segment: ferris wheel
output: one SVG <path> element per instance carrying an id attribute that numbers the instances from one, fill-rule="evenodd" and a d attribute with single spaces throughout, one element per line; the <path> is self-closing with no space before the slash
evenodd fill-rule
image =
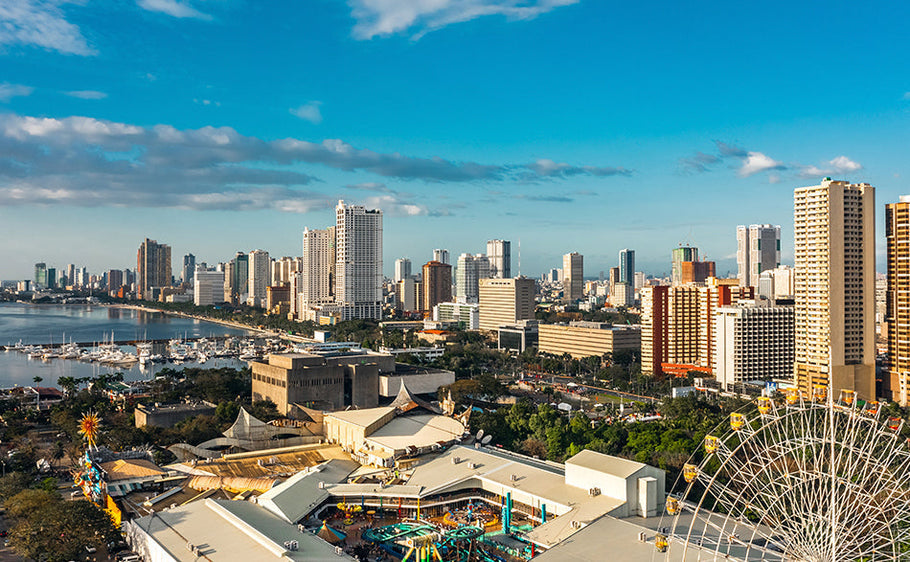
<path id="1" fill-rule="evenodd" d="M 878 402 L 859 402 L 852 391 L 843 391 L 835 401 L 824 387 L 815 387 L 811 396 L 792 389 L 782 400 L 759 397 L 755 414 L 731 413 L 728 429 L 705 437 L 701 448 L 686 464 L 675 488 L 680 490 L 667 496 L 665 522 L 655 540 L 658 560 L 752 560 L 818 562 L 910 560 L 910 451 L 906 437 L 902 437 L 903 420 L 883 417 Z"/>

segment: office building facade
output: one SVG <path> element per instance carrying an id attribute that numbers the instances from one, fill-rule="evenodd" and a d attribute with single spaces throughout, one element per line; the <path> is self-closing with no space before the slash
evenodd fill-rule
<path id="1" fill-rule="evenodd" d="M 584 278 L 583 255 L 574 252 L 563 255 L 563 299 L 568 302 L 577 301 L 583 297 Z"/>
<path id="2" fill-rule="evenodd" d="M 412 265 L 411 260 L 407 258 L 400 258 L 395 261 L 394 281 L 397 283 L 403 280 L 411 277 Z"/>
<path id="3" fill-rule="evenodd" d="M 459 256 L 456 271 L 456 297 L 463 302 L 476 303 L 479 297 L 479 280 L 486 278 L 492 278 L 491 271 L 492 269 L 490 261 L 486 255 L 480 254 L 475 255 L 464 253 Z"/>
<path id="4" fill-rule="evenodd" d="M 698 261 L 698 247 L 680 246 L 672 250 L 671 257 L 671 285 L 677 285 L 682 284 L 682 262 L 694 262 Z"/>
<path id="5" fill-rule="evenodd" d="M 619 252 L 619 282 L 625 283 L 634 287 L 635 259 L 635 251 L 630 249 L 624 249 Z"/>
<path id="6" fill-rule="evenodd" d="M 523 277 L 507 279 L 484 279 L 480 281 L 479 294 L 479 330 L 495 331 L 501 326 L 514 324 L 518 321 L 534 319 L 536 288 L 535 280 Z"/>
<path id="7" fill-rule="evenodd" d="M 511 242 L 506 240 L 500 240 L 496 239 L 487 241 L 487 254 L 490 264 L 490 278 L 511 278 Z"/>
<path id="8" fill-rule="evenodd" d="M 139 248 L 137 255 L 137 298 L 141 300 L 150 300 L 154 298 L 152 289 L 171 286 L 171 246 L 164 244 L 158 244 L 156 240 L 145 239 Z"/>
<path id="9" fill-rule="evenodd" d="M 432 313 L 433 307 L 442 302 L 448 302 L 452 300 L 452 269 L 450 265 L 437 261 L 432 261 L 425 264 L 422 270 L 423 299 L 421 310 Z"/>
<path id="10" fill-rule="evenodd" d="M 267 289 L 271 281 L 271 275 L 272 263 L 268 252 L 263 250 L 256 250 L 249 253 L 248 284 L 247 282 L 248 292 L 247 304 L 251 306 L 260 307 L 266 307 Z"/>
<path id="11" fill-rule="evenodd" d="M 735 306 L 718 307 L 715 318 L 716 350 L 714 375 L 723 390 L 734 390 L 738 384 L 750 381 L 767 381 L 791 378 L 794 358 L 794 307 L 790 305 L 776 305 L 754 300 L 741 302 Z"/>
<path id="12" fill-rule="evenodd" d="M 741 225 L 737 227 L 737 254 L 738 278 L 740 285 L 756 287 L 759 285 L 759 278 L 763 272 L 778 267 L 780 263 L 780 226 L 754 224 L 749 226 Z"/>

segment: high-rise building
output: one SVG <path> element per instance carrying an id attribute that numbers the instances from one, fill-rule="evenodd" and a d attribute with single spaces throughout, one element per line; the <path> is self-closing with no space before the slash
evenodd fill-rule
<path id="1" fill-rule="evenodd" d="M 741 225 L 737 227 L 737 254 L 738 278 L 740 285 L 758 287 L 760 274 L 767 270 L 780 266 L 780 226 L 773 226 L 769 224 L 760 225 L 754 224 L 747 226 Z"/>
<path id="2" fill-rule="evenodd" d="M 491 264 L 487 256 L 480 254 L 473 255 L 464 253 L 459 256 L 456 272 L 456 297 L 463 302 L 472 303 L 476 303 L 479 297 L 479 280 L 486 278 L 491 278 Z"/>
<path id="3" fill-rule="evenodd" d="M 220 303 L 224 300 L 224 288 L 225 280 L 223 271 L 219 271 L 209 270 L 203 266 L 199 266 L 193 273 L 194 293 L 194 304 L 197 306 L 208 306 Z"/>
<path id="4" fill-rule="evenodd" d="M 47 268 L 46 263 L 40 262 L 35 264 L 34 271 L 34 289 L 39 290 L 48 287 Z"/>
<path id="5" fill-rule="evenodd" d="M 432 261 L 425 264 L 422 269 L 423 299 L 421 310 L 431 312 L 436 304 L 443 302 L 448 302 L 452 300 L 452 270 L 451 265 L 436 261 Z"/>
<path id="6" fill-rule="evenodd" d="M 57 288 L 57 272 L 56 268 L 48 267 L 47 270 L 47 284 L 48 288 Z"/>
<path id="7" fill-rule="evenodd" d="M 271 278 L 271 259 L 268 252 L 263 250 L 254 250 L 248 254 L 249 261 L 248 278 L 248 292 L 247 304 L 251 306 L 262 307 L 266 306 L 267 292 L 267 288 L 270 284 Z"/>
<path id="8" fill-rule="evenodd" d="M 75 270 L 75 280 L 71 284 L 77 287 L 82 288 L 91 287 L 91 281 L 90 276 L 88 271 L 86 267 L 81 267 Z"/>
<path id="9" fill-rule="evenodd" d="M 788 299 L 793 299 L 794 295 L 794 272 L 793 268 L 784 265 L 776 268 L 763 271 L 760 276 L 758 286 L 758 294 L 761 298 L 769 300 Z"/>
<path id="10" fill-rule="evenodd" d="M 170 286 L 172 278 L 171 247 L 165 244 L 158 244 L 155 240 L 146 239 L 139 247 L 137 255 L 137 298 L 141 300 L 154 300 L 154 289 Z"/>
<path id="11" fill-rule="evenodd" d="M 693 283 L 702 284 L 706 282 L 708 278 L 716 277 L 716 265 L 714 261 L 685 261 L 680 264 L 681 277 L 680 275 L 680 284 L 684 284 Z"/>
<path id="12" fill-rule="evenodd" d="M 487 254 L 490 264 L 490 270 L 489 274 L 490 278 L 511 278 L 511 242 L 506 240 L 500 240 L 496 239 L 487 241 Z"/>
<path id="13" fill-rule="evenodd" d="M 514 324 L 518 321 L 534 319 L 535 307 L 536 285 L 534 280 L 526 277 L 518 277 L 507 279 L 481 279 L 479 290 L 479 329 L 483 330 L 496 331 L 501 326 Z"/>
<path id="14" fill-rule="evenodd" d="M 403 312 L 416 312 L 420 310 L 422 306 L 423 297 L 422 292 L 422 283 L 417 281 L 412 277 L 408 277 L 398 282 L 396 286 L 396 307 Z"/>
<path id="15" fill-rule="evenodd" d="M 716 348 L 714 375 L 723 390 L 733 390 L 737 384 L 749 381 L 783 379 L 791 377 L 794 358 L 794 310 L 792 305 L 775 305 L 755 300 L 742 302 L 734 306 L 724 306 L 717 308 L 715 320 Z"/>
<path id="16" fill-rule="evenodd" d="M 120 270 L 109 270 L 107 274 L 107 288 L 109 293 L 117 293 L 124 284 L 123 272 Z"/>
<path id="17" fill-rule="evenodd" d="M 634 273 L 634 290 L 638 290 L 644 287 L 646 279 L 645 273 L 639 271 Z"/>
<path id="18" fill-rule="evenodd" d="M 65 273 L 66 280 L 65 285 L 74 285 L 75 279 L 75 273 L 76 269 L 74 264 L 68 264 L 66 268 Z"/>
<path id="19" fill-rule="evenodd" d="M 411 260 L 407 258 L 400 258 L 395 261 L 394 281 L 397 283 L 412 276 L 411 272 L 412 266 Z"/>
<path id="20" fill-rule="evenodd" d="M 624 249 L 619 252 L 619 282 L 625 283 L 634 288 L 635 258 L 635 251 L 630 249 Z"/>
<path id="21" fill-rule="evenodd" d="M 183 265 L 181 279 L 184 284 L 192 286 L 194 282 L 194 276 L 196 268 L 196 263 L 195 256 L 191 253 L 185 255 L 183 259 Z"/>
<path id="22" fill-rule="evenodd" d="M 293 274 L 297 272 L 302 262 L 300 258 L 285 256 L 279 259 L 274 260 L 272 265 L 271 280 L 272 285 L 279 286 L 289 286 Z"/>
<path id="23" fill-rule="evenodd" d="M 321 229 L 311 230 L 306 227 L 303 233 L 302 262 L 296 299 L 300 306 L 305 309 L 313 306 L 322 305 L 334 302 L 335 298 L 331 291 L 331 279 L 334 273 L 336 257 L 334 232 L 329 229 Z"/>
<path id="24" fill-rule="evenodd" d="M 828 386 L 835 399 L 844 390 L 853 390 L 862 399 L 875 399 L 875 333 L 874 314 L 875 230 L 874 187 L 865 183 L 855 184 L 825 178 L 820 185 L 795 189 L 794 195 L 795 289 L 795 382 L 803 392 L 812 393 L 816 385 Z"/>
<path id="25" fill-rule="evenodd" d="M 887 351 L 886 372 L 883 378 L 883 389 L 885 396 L 905 407 L 910 403 L 910 196 L 901 196 L 899 202 L 887 204 L 885 211 L 885 228 L 887 252 L 887 279 L 884 321 L 887 328 Z"/>
<path id="26" fill-rule="evenodd" d="M 667 359 L 667 305 L 670 286 L 650 286 L 641 288 L 641 324 L 642 328 L 641 337 L 641 365 L 642 373 L 646 375 L 658 375 L 662 373 L 661 366 Z"/>
<path id="27" fill-rule="evenodd" d="M 249 291 L 249 256 L 242 252 L 237 252 L 231 263 L 233 264 L 230 273 L 230 279 L 231 301 L 236 304 L 246 302 Z"/>
<path id="28" fill-rule="evenodd" d="M 445 249 L 433 249 L 433 261 L 435 261 L 446 264 L 450 264 L 450 259 L 449 250 Z"/>
<path id="29" fill-rule="evenodd" d="M 339 306 L 342 321 L 356 318 L 379 319 L 382 315 L 382 292 L 383 270 L 382 264 L 383 232 L 383 215 L 381 210 L 367 210 L 364 206 L 346 205 L 340 200 L 336 208 L 336 253 L 335 290 L 336 302 Z"/>
<path id="30" fill-rule="evenodd" d="M 682 262 L 693 262 L 698 261 L 698 251 L 697 247 L 681 246 L 672 250 L 671 259 L 672 259 L 671 274 L 671 285 L 677 285 L 682 283 Z"/>
<path id="31" fill-rule="evenodd" d="M 583 274 L 583 255 L 573 252 L 563 255 L 563 284 L 564 292 L 563 296 L 564 300 L 570 302 L 578 300 L 583 297 L 583 289 L 584 285 Z"/>

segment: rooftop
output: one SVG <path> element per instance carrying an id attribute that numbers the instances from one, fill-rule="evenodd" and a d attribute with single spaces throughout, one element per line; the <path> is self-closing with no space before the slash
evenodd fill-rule
<path id="1" fill-rule="evenodd" d="M 199 475 L 248 477 L 259 477 L 294 474 L 302 470 L 336 458 L 350 460 L 349 456 L 337 445 L 318 444 L 291 448 L 293 450 L 274 451 L 262 451 L 258 453 L 229 455 L 209 461 L 199 461 L 194 467 L 184 462 L 168 466 L 185 473 Z"/>
<path id="2" fill-rule="evenodd" d="M 107 476 L 106 481 L 115 481 L 139 478 L 156 477 L 167 474 L 167 471 L 159 467 L 150 461 L 143 459 L 122 459 L 101 464 L 100 466 Z"/>
<path id="3" fill-rule="evenodd" d="M 607 455 L 586 449 L 566 460 L 565 464 L 578 466 L 589 469 L 607 473 L 611 475 L 625 478 L 631 476 L 648 465 L 619 457 Z"/>
<path id="4" fill-rule="evenodd" d="M 355 409 L 335 412 L 326 415 L 326 418 L 332 417 L 350 424 L 362 427 L 368 427 L 396 409 L 392 407 L 377 407 L 379 408 Z"/>
<path id="5" fill-rule="evenodd" d="M 449 442 L 461 436 L 465 430 L 464 426 L 455 419 L 443 416 L 429 414 L 425 415 L 398 416 L 368 436 L 367 440 L 379 445 L 385 449 L 395 451 L 404 450 L 411 446 L 424 447 L 441 442 Z"/>

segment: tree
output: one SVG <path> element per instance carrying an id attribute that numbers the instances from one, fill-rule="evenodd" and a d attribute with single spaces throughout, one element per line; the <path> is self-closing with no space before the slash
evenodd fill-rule
<path id="1" fill-rule="evenodd" d="M 33 380 L 36 386 L 41 382 L 43 381 L 43 378 L 39 376 L 35 376 L 34 375 Z"/>

